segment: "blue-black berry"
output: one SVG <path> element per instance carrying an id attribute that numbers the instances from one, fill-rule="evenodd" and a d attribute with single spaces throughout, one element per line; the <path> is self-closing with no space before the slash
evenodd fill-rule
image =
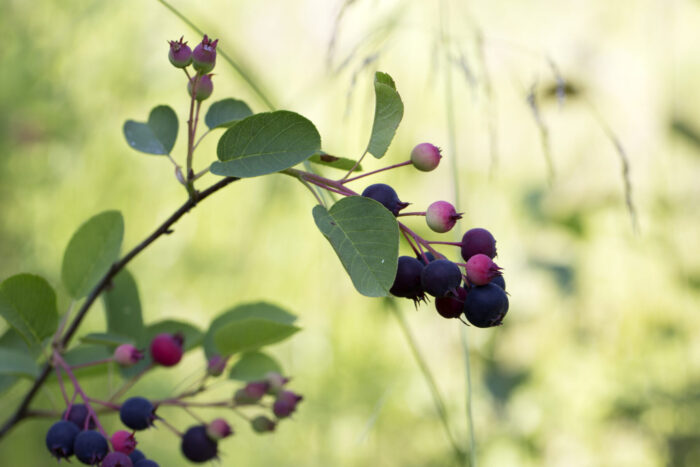
<path id="1" fill-rule="evenodd" d="M 143 453 L 143 452 L 138 449 L 134 449 L 129 455 L 129 457 L 134 464 L 139 461 L 145 459 L 146 459 L 146 457 Z"/>
<path id="2" fill-rule="evenodd" d="M 210 460 L 216 458 L 218 450 L 218 443 L 210 438 L 207 434 L 206 429 L 204 425 L 190 427 L 183 436 L 181 446 L 182 451 L 185 457 L 191 461 L 197 463 L 202 463 Z"/>
<path id="3" fill-rule="evenodd" d="M 457 292 L 456 297 L 449 296 L 436 298 L 435 303 L 436 309 L 441 316 L 445 318 L 458 318 L 461 314 L 463 310 L 465 300 L 468 293 L 466 289 L 460 287 L 456 289 Z"/>
<path id="4" fill-rule="evenodd" d="M 505 279 L 504 279 L 503 275 L 497 275 L 489 282 L 498 286 L 505 291 L 506 289 Z"/>
<path id="5" fill-rule="evenodd" d="M 85 422 L 88 417 L 88 412 L 87 407 L 83 404 L 73 404 L 70 408 L 65 410 L 62 416 L 62 419 L 67 420 L 73 423 L 81 430 L 85 430 Z M 95 429 L 95 424 L 94 420 L 90 419 L 88 426 L 89 429 Z"/>
<path id="6" fill-rule="evenodd" d="M 120 409 L 120 419 L 126 426 L 134 430 L 143 430 L 152 426 L 155 419 L 154 411 L 155 409 L 150 401 L 142 397 L 133 397 L 126 400 Z"/>
<path id="7" fill-rule="evenodd" d="M 108 454 L 109 448 L 107 440 L 99 433 L 95 431 L 82 431 L 76 436 L 73 447 L 76 457 L 84 464 L 91 465 L 95 465 L 101 462 Z"/>
<path id="8" fill-rule="evenodd" d="M 483 286 L 471 287 L 464 302 L 464 313 L 468 321 L 475 326 L 483 328 L 500 325 L 508 310 L 509 305 L 509 301 L 505 291 L 492 283 Z"/>
<path id="9" fill-rule="evenodd" d="M 61 420 L 52 425 L 46 435 L 46 445 L 53 456 L 59 459 L 68 459 L 73 453 L 74 440 L 80 431 L 74 424 L 69 421 Z"/>
<path id="10" fill-rule="evenodd" d="M 450 292 L 454 293 L 461 283 L 462 275 L 458 266 L 454 263 L 445 259 L 438 259 L 427 264 L 423 269 L 421 276 L 421 280 L 424 291 L 435 297 L 444 297 Z"/>
<path id="11" fill-rule="evenodd" d="M 421 283 L 421 273 L 424 267 L 423 263 L 417 259 L 409 256 L 401 256 L 398 260 L 398 264 L 397 273 L 393 284 L 390 290 L 391 294 L 398 297 L 410 298 L 417 301 L 424 298 L 424 294 Z"/>
<path id="12" fill-rule="evenodd" d="M 400 201 L 396 192 L 393 188 L 388 185 L 379 183 L 368 186 L 362 193 L 362 196 L 371 198 L 379 202 L 383 205 L 396 216 L 400 210 L 404 209 L 409 204 Z"/>

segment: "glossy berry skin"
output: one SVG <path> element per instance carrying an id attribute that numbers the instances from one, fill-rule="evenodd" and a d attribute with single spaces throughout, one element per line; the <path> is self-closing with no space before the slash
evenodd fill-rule
<path id="1" fill-rule="evenodd" d="M 302 396 L 298 395 L 291 391 L 281 391 L 278 395 L 273 405 L 273 412 L 277 418 L 285 418 L 291 415 L 295 411 L 298 404 L 303 398 Z"/>
<path id="2" fill-rule="evenodd" d="M 472 287 L 469 291 L 465 300 L 464 307 L 464 313 L 468 321 L 476 327 L 485 328 L 500 325 L 508 310 L 509 305 L 509 301 L 505 291 L 496 285 L 490 283 L 482 286 Z"/>
<path id="3" fill-rule="evenodd" d="M 170 47 L 168 57 L 172 65 L 178 68 L 186 68 L 192 61 L 192 51 L 185 41 L 184 43 L 182 36 L 179 41 L 169 41 Z"/>
<path id="4" fill-rule="evenodd" d="M 192 96 L 193 88 L 194 86 L 195 99 L 200 102 L 210 97 L 213 91 L 213 83 L 211 78 L 214 74 L 209 74 L 205 75 L 201 75 L 193 76 L 188 83 L 187 88 L 189 95 Z"/>
<path id="5" fill-rule="evenodd" d="M 192 53 L 192 62 L 194 69 L 201 74 L 208 73 L 214 68 L 216 61 L 216 47 L 218 43 L 218 39 L 213 41 L 206 35 L 204 35 L 202 42 L 196 46 Z"/>
<path id="6" fill-rule="evenodd" d="M 500 269 L 487 255 L 481 254 L 476 254 L 469 258 L 466 264 L 465 270 L 470 284 L 479 286 L 481 285 L 485 285 L 492 281 L 496 276 L 501 275 Z"/>
<path id="7" fill-rule="evenodd" d="M 183 353 L 183 341 L 181 336 L 167 333 L 163 333 L 155 336 L 151 342 L 150 347 L 151 356 L 154 362 L 167 367 L 174 366 L 181 360 Z"/>
<path id="8" fill-rule="evenodd" d="M 424 252 L 425 258 L 421 255 L 420 254 L 417 258 L 422 264 L 426 264 L 431 262 L 435 260 L 436 259 L 434 255 L 430 252 Z M 427 258 L 427 262 L 425 261 Z"/>
<path id="9" fill-rule="evenodd" d="M 133 467 L 133 463 L 130 459 L 126 454 L 119 452 L 110 452 L 104 459 L 101 464 L 101 467 Z"/>
<path id="10" fill-rule="evenodd" d="M 146 459 L 146 457 L 143 453 L 143 452 L 137 449 L 133 450 L 129 455 L 130 460 L 131 459 L 132 463 L 136 464 L 137 462 L 141 460 Z"/>
<path id="11" fill-rule="evenodd" d="M 137 443 L 135 439 L 133 434 L 127 431 L 123 430 L 119 430 L 112 434 L 110 441 L 114 451 L 120 452 L 126 455 L 131 454 L 135 450 Z"/>
<path id="12" fill-rule="evenodd" d="M 48 431 L 45 439 L 46 445 L 51 454 L 58 459 L 68 459 L 73 453 L 73 447 L 75 438 L 80 432 L 80 431 L 75 424 L 68 421 L 62 420 L 53 424 Z"/>
<path id="13" fill-rule="evenodd" d="M 148 459 L 144 459 L 134 463 L 134 467 L 159 467 L 159 463 L 158 465 L 155 461 Z"/>
<path id="14" fill-rule="evenodd" d="M 124 425 L 133 430 L 144 430 L 152 426 L 155 419 L 154 411 L 155 409 L 150 401 L 142 397 L 133 397 L 126 400 L 122 405 L 120 409 L 120 419 Z"/>
<path id="15" fill-rule="evenodd" d="M 396 192 L 393 188 L 385 184 L 378 183 L 369 186 L 362 192 L 362 196 L 374 199 L 380 203 L 396 216 L 402 210 L 409 204 L 400 201 Z"/>
<path id="16" fill-rule="evenodd" d="M 462 218 L 462 214 L 457 212 L 451 203 L 444 201 L 436 201 L 430 205 L 426 211 L 426 222 L 430 229 L 439 233 L 445 233 L 452 229 L 456 223 L 456 221 Z"/>
<path id="17" fill-rule="evenodd" d="M 202 463 L 210 460 L 216 458 L 217 454 L 217 442 L 208 437 L 205 425 L 201 425 L 191 427 L 186 431 L 182 438 L 181 447 L 184 456 L 191 461 L 197 463 Z"/>
<path id="18" fill-rule="evenodd" d="M 464 303 L 468 293 L 466 289 L 459 287 L 456 289 L 457 293 L 456 297 L 449 296 L 436 298 L 435 303 L 436 309 L 441 316 L 447 319 L 458 318 L 463 311 Z"/>
<path id="19" fill-rule="evenodd" d="M 406 256 L 401 256 L 398 260 L 398 264 L 397 273 L 393 284 L 390 290 L 391 294 L 398 297 L 410 298 L 414 300 L 419 300 L 424 298 L 424 294 L 421 283 L 421 274 L 424 267 L 423 263 L 414 257 Z"/>
<path id="20" fill-rule="evenodd" d="M 462 275 L 458 266 L 454 263 L 445 259 L 438 259 L 425 266 L 421 275 L 421 280 L 424 291 L 435 297 L 444 297 L 450 292 L 455 290 L 460 284 L 462 279 Z"/>
<path id="21" fill-rule="evenodd" d="M 473 228 L 466 232 L 462 238 L 461 247 L 461 254 L 464 260 L 467 261 L 473 256 L 477 254 L 484 254 L 490 258 L 494 258 L 497 254 L 496 247 L 496 241 L 492 234 L 488 230 L 481 228 Z"/>
<path id="22" fill-rule="evenodd" d="M 506 289 L 505 279 L 504 279 L 503 275 L 497 275 L 489 282 L 496 285 L 505 291 Z"/>
<path id="23" fill-rule="evenodd" d="M 73 404 L 68 413 L 68 408 L 62 415 L 62 419 L 70 421 L 74 424 L 81 430 L 85 430 L 85 423 L 88 418 L 88 411 L 87 407 L 83 404 Z M 95 424 L 94 420 L 90 419 L 88 425 L 88 429 L 95 429 Z M 68 414 L 66 418 L 66 411 Z"/>
<path id="24" fill-rule="evenodd" d="M 102 461 L 107 456 L 109 449 L 107 440 L 99 433 L 95 431 L 82 431 L 76 437 L 74 443 L 74 451 L 77 458 L 84 464 L 91 465 L 95 465 Z"/>
<path id="25" fill-rule="evenodd" d="M 251 425 L 254 431 L 258 433 L 262 433 L 271 432 L 275 431 L 276 423 L 272 420 L 265 416 L 261 415 L 256 417 L 251 421 Z"/>
<path id="26" fill-rule="evenodd" d="M 434 170 L 439 164 L 441 157 L 440 149 L 430 143 L 421 143 L 414 147 L 410 155 L 410 159 L 415 168 L 421 171 L 425 171 L 426 172 Z"/>

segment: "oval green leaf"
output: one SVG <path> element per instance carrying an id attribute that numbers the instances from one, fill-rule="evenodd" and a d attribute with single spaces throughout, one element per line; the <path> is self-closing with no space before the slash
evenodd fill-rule
<path id="1" fill-rule="evenodd" d="M 240 352 L 252 350 L 282 341 L 299 331 L 299 327 L 270 320 L 258 318 L 246 318 L 246 319 L 229 322 L 217 330 L 214 334 L 214 341 L 218 352 L 222 355 L 231 355 Z"/>
<path id="2" fill-rule="evenodd" d="M 387 73 L 377 72 L 375 75 L 374 85 L 375 91 L 375 111 L 373 125 L 367 151 L 372 154 L 375 158 L 382 158 L 385 154 L 394 136 L 403 116 L 404 107 L 393 80 Z"/>
<path id="3" fill-rule="evenodd" d="M 217 330 L 221 328 L 228 323 L 249 318 L 259 318 L 291 325 L 297 320 L 296 316 L 277 306 L 266 302 L 255 302 L 236 306 L 220 314 L 212 321 L 208 330 L 203 339 L 203 346 L 207 360 L 216 354 L 220 354 L 215 343 L 214 336 Z"/>
<path id="4" fill-rule="evenodd" d="M 329 154 L 322 152 L 313 155 L 309 160 L 311 162 L 315 164 L 322 165 L 346 171 L 353 169 L 353 172 L 359 172 L 363 170 L 359 163 L 355 168 L 356 161 L 351 159 L 329 155 Z"/>
<path id="5" fill-rule="evenodd" d="M 0 286 L 0 313 L 25 341 L 29 345 L 40 344 L 43 339 L 54 334 L 58 324 L 58 316 L 55 292 L 46 280 L 38 276 L 29 274 L 19 274 L 6 279 Z"/>
<path id="6" fill-rule="evenodd" d="M 75 232 L 66 249 L 63 260 L 62 271 L 62 279 L 67 290 L 73 298 L 78 299 L 87 295 L 109 269 L 118 259 L 124 232 L 124 223 L 121 213 L 117 211 L 106 211 L 95 216 L 88 220 Z"/>
<path id="7" fill-rule="evenodd" d="M 313 216 L 317 226 L 331 244 L 349 275 L 356 289 L 365 296 L 378 297 L 387 295 L 396 275 L 398 256 L 399 227 L 396 219 L 383 205 L 372 199 L 359 196 L 354 196 L 341 199 L 328 210 L 318 204 L 313 210 Z"/>
<path id="8" fill-rule="evenodd" d="M 205 124 L 211 129 L 222 127 L 228 127 L 242 119 L 250 116 L 254 113 L 245 102 L 232 98 L 228 98 L 213 103 L 209 108 L 205 117 Z"/>
<path id="9" fill-rule="evenodd" d="M 217 156 L 221 162 L 214 162 L 211 166 L 210 172 L 219 175 L 237 177 L 252 177 L 277 172 L 293 166 L 307 159 L 320 149 L 320 136 L 314 125 L 304 117 L 291 111 L 278 111 L 253 115 L 242 120 L 224 132 L 217 146 Z"/>
<path id="10" fill-rule="evenodd" d="M 174 111 L 170 106 L 162 105 L 152 109 L 146 123 L 129 120 L 124 123 L 123 132 L 128 144 L 134 149 L 148 154 L 161 155 L 168 155 L 172 150 L 176 140 L 178 128 L 178 122 L 177 117 Z"/>
<path id="11" fill-rule="evenodd" d="M 116 347 L 123 344 L 136 344 L 138 340 L 123 335 L 107 333 L 90 333 L 81 337 L 81 341 L 86 344 L 103 345 L 109 347 Z"/>
<path id="12" fill-rule="evenodd" d="M 34 378 L 39 374 L 39 370 L 33 358 L 28 354 L 15 349 L 5 348 L 0 348 L 0 375 L 5 376 L 16 376 L 30 378 Z"/>
<path id="13" fill-rule="evenodd" d="M 267 372 L 273 372 L 282 373 L 281 367 L 276 360 L 262 352 L 254 351 L 244 353 L 241 357 L 232 367 L 228 375 L 229 379 L 247 382 L 265 379 Z"/>
<path id="14" fill-rule="evenodd" d="M 107 325 L 107 329 L 110 334 L 115 334 L 123 336 L 130 336 L 135 342 L 139 342 L 144 331 L 144 326 L 140 301 L 137 285 L 132 275 L 124 268 L 113 280 L 113 284 L 112 288 L 103 294 Z"/>

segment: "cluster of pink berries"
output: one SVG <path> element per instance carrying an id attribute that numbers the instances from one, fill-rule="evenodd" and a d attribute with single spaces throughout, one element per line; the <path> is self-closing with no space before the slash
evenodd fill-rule
<path id="1" fill-rule="evenodd" d="M 190 96 L 194 91 L 194 96 L 197 101 L 201 101 L 210 97 L 213 91 L 212 74 L 210 73 L 214 68 L 216 61 L 216 47 L 219 40 L 212 40 L 205 35 L 202 40 L 192 51 L 182 36 L 179 41 L 169 41 L 170 47 L 168 57 L 173 66 L 185 70 L 189 80 L 187 87 Z M 190 65 L 194 68 L 195 73 L 192 77 L 186 68 Z"/>

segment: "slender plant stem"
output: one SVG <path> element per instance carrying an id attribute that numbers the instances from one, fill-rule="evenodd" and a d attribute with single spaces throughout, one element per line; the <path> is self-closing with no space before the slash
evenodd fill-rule
<path id="1" fill-rule="evenodd" d="M 115 400 L 125 393 L 138 382 L 143 375 L 153 368 L 153 364 L 150 364 L 142 369 L 128 380 L 114 393 L 109 397 L 108 402 L 112 403 Z"/>
<path id="2" fill-rule="evenodd" d="M 62 376 L 60 370 L 57 368 L 55 368 L 57 378 L 61 392 L 67 407 L 70 408 L 71 403 L 66 392 Z"/>
<path id="3" fill-rule="evenodd" d="M 159 416 L 158 421 L 161 423 L 167 428 L 179 437 L 183 436 L 181 432 L 176 428 L 169 423 L 163 418 Z"/>
<path id="4" fill-rule="evenodd" d="M 112 410 L 116 410 L 116 411 L 120 410 L 121 406 L 120 404 L 112 403 L 114 402 L 104 401 L 93 398 L 89 398 L 90 402 L 100 405 L 101 405 Z"/>
<path id="5" fill-rule="evenodd" d="M 109 363 L 114 361 L 114 357 L 109 357 L 111 358 L 107 358 L 95 361 L 83 363 L 82 364 L 72 365 L 71 368 L 73 370 L 94 366 L 102 364 Z"/>
<path id="6" fill-rule="evenodd" d="M 384 171 L 404 166 L 412 164 L 410 160 L 404 162 L 392 165 L 362 174 L 355 177 L 341 179 L 343 184 L 368 176 Z"/>
<path id="7" fill-rule="evenodd" d="M 460 242 L 454 242 L 436 241 L 429 241 L 430 244 L 438 244 L 456 246 L 462 246 L 462 243 Z"/>
<path id="8" fill-rule="evenodd" d="M 196 149 L 200 143 L 204 138 L 206 136 L 211 132 L 211 129 L 207 129 L 197 140 L 193 147 L 193 149 Z"/>
<path id="9" fill-rule="evenodd" d="M 114 278 L 130 261 L 157 239 L 172 232 L 171 227 L 181 218 L 207 197 L 239 179 L 235 177 L 226 177 L 199 193 L 195 198 L 191 197 L 184 203 L 150 235 L 126 254 L 122 259 L 112 265 L 90 292 L 68 327 L 61 340 L 55 345 L 59 348 L 66 348 L 88 312 L 101 293 L 111 285 Z M 51 373 L 52 365 L 47 362 L 15 411 L 3 424 L 0 430 L 0 439 L 6 435 L 17 423 L 27 417 L 30 404 Z"/>
<path id="10" fill-rule="evenodd" d="M 346 174 L 343 178 L 340 179 L 340 182 L 342 182 L 348 178 L 355 170 L 361 163 L 364 158 L 368 152 L 368 149 L 365 149 L 365 150 L 361 156 Z"/>
<path id="11" fill-rule="evenodd" d="M 401 211 L 397 216 L 397 217 L 408 216 L 425 216 L 426 214 L 426 212 L 405 212 L 401 213 Z"/>

